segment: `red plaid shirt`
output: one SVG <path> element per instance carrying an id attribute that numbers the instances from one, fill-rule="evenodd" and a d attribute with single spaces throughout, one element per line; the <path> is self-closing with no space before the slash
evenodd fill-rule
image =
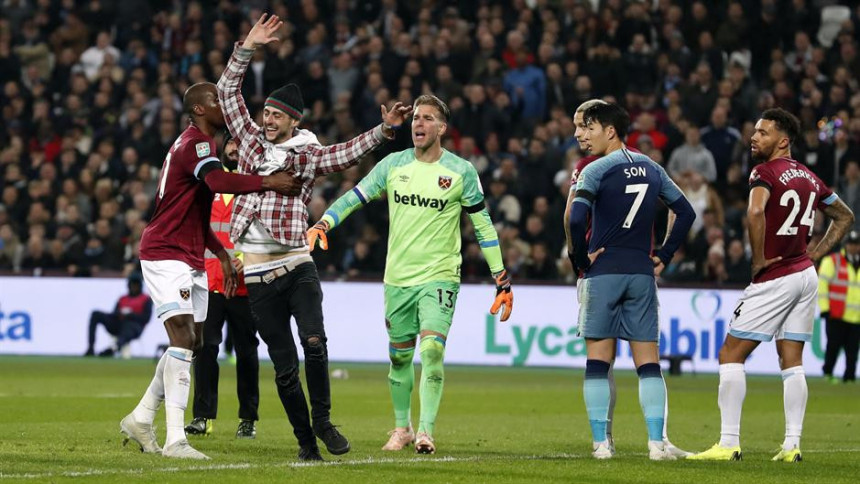
<path id="1" fill-rule="evenodd" d="M 234 202 L 230 238 L 234 243 L 244 233 L 254 217 L 259 218 L 277 242 L 293 247 L 303 247 L 307 245 L 306 235 L 308 214 L 306 208 L 311 198 L 316 177 L 345 170 L 354 165 L 366 154 L 388 141 L 380 125 L 347 142 L 329 146 L 307 145 L 287 154 L 285 168 L 303 179 L 302 194 L 297 197 L 289 197 L 270 191 L 237 196 Z M 239 148 L 239 173 L 254 174 L 264 160 L 267 142 L 263 129 L 251 119 L 240 90 L 243 79 L 254 50 L 242 48 L 238 43 L 217 85 L 217 91 L 229 132 L 237 141 Z"/>

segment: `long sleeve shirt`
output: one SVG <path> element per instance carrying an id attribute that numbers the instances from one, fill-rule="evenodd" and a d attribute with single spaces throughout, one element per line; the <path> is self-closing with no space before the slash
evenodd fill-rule
<path id="1" fill-rule="evenodd" d="M 289 149 L 283 162 L 283 169 L 294 173 L 304 181 L 301 196 L 284 196 L 272 191 L 237 196 L 234 204 L 230 238 L 235 242 L 244 234 L 254 218 L 259 219 L 278 243 L 295 248 L 307 247 L 306 233 L 308 216 L 307 205 L 311 198 L 316 177 L 345 170 L 357 164 L 362 157 L 389 140 L 382 132 L 382 125 L 378 126 L 344 143 L 328 146 L 311 143 Z M 265 139 L 264 130 L 253 121 L 241 94 L 241 85 L 253 53 L 253 49 L 246 49 L 237 44 L 225 69 L 217 84 L 217 91 L 229 132 L 237 141 L 239 148 L 239 172 L 245 174 L 257 174 L 262 164 L 270 165 L 272 160 L 267 160 L 280 148 Z"/>

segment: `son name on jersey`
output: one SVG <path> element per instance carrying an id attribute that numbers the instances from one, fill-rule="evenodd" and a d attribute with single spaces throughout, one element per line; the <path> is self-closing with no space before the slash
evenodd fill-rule
<path id="1" fill-rule="evenodd" d="M 645 166 L 638 166 L 636 167 L 626 168 L 623 170 L 626 178 L 630 178 L 636 176 L 647 176 Z"/>

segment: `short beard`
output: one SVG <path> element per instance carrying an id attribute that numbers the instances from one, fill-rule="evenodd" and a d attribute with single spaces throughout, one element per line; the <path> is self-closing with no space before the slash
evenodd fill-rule
<path id="1" fill-rule="evenodd" d="M 752 159 L 757 161 L 764 162 L 769 161 L 770 158 L 773 152 L 773 151 L 770 152 L 766 154 L 760 149 L 757 152 L 752 154 Z"/>

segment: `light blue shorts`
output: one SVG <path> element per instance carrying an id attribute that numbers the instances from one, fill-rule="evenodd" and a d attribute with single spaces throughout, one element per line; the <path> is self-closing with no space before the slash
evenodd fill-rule
<path id="1" fill-rule="evenodd" d="M 659 338 L 658 313 L 659 305 L 655 279 L 652 275 L 636 274 L 607 274 L 579 280 L 577 289 L 579 305 L 578 334 L 587 339 L 619 338 L 630 341 L 657 342 Z"/>

